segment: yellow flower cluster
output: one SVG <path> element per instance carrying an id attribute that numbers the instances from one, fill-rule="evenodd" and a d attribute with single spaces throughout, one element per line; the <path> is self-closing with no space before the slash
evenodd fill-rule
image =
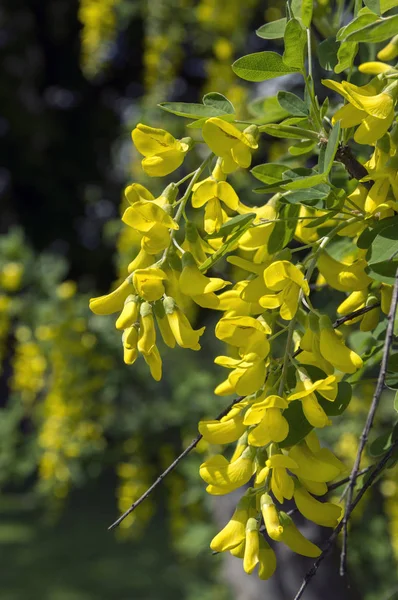
<path id="1" fill-rule="evenodd" d="M 155 380 L 162 379 L 161 344 L 199 350 L 204 327 L 195 330 L 186 314 L 189 303 L 222 313 L 215 327 L 215 337 L 226 345 L 226 352 L 216 357 L 215 364 L 229 371 L 214 391 L 218 396 L 238 396 L 220 419 L 201 420 L 198 430 L 211 451 L 199 468 L 209 494 L 222 495 L 247 487 L 231 519 L 210 543 L 214 552 L 228 551 L 243 560 L 243 569 L 250 574 L 257 568 L 260 579 L 270 578 L 277 565 L 272 543 L 281 542 L 295 552 L 310 557 L 319 557 L 321 550 L 302 535 L 282 505 L 292 499 L 302 516 L 324 527 L 336 528 L 342 515 L 342 506 L 322 499 L 330 483 L 345 471 L 345 466 L 327 447 L 322 447 L 315 431 L 331 426 L 333 416 L 341 414 L 349 402 L 350 376 L 359 377 L 366 366 L 362 357 L 348 346 L 344 335 L 326 314 L 314 307 L 312 290 L 322 287 L 345 294 L 336 310 L 350 324 L 360 321 L 361 331 L 372 331 L 391 305 L 392 285 L 373 276 L 368 248 L 359 243 L 359 236 L 398 212 L 397 126 L 393 124 L 398 93 L 397 77 L 393 71 L 379 74 L 362 88 L 349 82 L 323 81 L 326 86 L 342 95 L 347 103 L 328 120 L 320 109 L 310 83 L 307 100 L 294 99 L 293 114 L 307 115 L 267 128 L 234 120 L 231 113 L 222 114 L 215 104 L 230 108 L 225 98 L 210 99 L 218 115 L 196 120 L 208 153 L 195 171 L 168 185 L 157 198 L 139 183 L 133 183 L 124 190 L 128 205 L 121 220 L 133 230 L 137 251 L 115 291 L 90 300 L 90 310 L 99 315 L 118 313 L 116 327 L 121 333 L 125 363 L 133 364 L 141 354 Z M 266 187 L 256 191 L 274 194 L 264 205 L 251 207 L 240 201 L 232 174 L 239 169 L 249 169 L 263 130 L 281 137 L 303 138 L 294 151 L 315 147 L 317 139 L 322 147 L 317 170 L 308 171 L 281 164 L 261 165 L 253 170 Z M 142 170 L 150 177 L 168 176 L 183 165 L 186 155 L 194 148 L 199 137 L 177 139 L 166 131 L 138 123 L 132 133 L 133 144 L 142 156 Z M 341 146 L 352 127 L 354 142 L 374 147 L 366 165 L 356 164 L 356 172 L 368 173 L 346 192 L 333 184 L 332 165 L 346 150 Z M 233 283 L 212 270 L 224 257 L 239 275 Z M 201 2 L 198 9 L 203 19 L 207 18 L 212 2 Z M 228 459 L 218 448 L 234 444 Z M 342 237 L 348 240 L 346 253 L 338 249 Z M 210 112 L 204 106 L 191 105 L 191 110 Z"/>

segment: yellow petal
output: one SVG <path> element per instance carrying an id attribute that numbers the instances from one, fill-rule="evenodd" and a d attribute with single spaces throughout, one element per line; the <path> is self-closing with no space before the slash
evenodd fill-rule
<path id="1" fill-rule="evenodd" d="M 134 293 L 134 289 L 129 279 L 126 279 L 121 285 L 112 292 L 110 294 L 95 298 L 90 299 L 89 306 L 92 312 L 98 315 L 108 315 L 118 311 L 122 310 L 125 300 L 129 295 Z"/>

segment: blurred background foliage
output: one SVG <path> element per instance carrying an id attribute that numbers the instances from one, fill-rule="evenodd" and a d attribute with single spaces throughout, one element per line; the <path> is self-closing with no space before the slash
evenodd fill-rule
<path id="1" fill-rule="evenodd" d="M 165 375 L 160 385 L 148 378 L 144 365 L 125 366 L 113 319 L 97 318 L 88 312 L 88 297 L 106 292 L 134 255 L 136 239 L 118 220 L 125 183 L 139 180 L 160 193 L 159 183 L 145 181 L 130 142 L 130 130 L 139 120 L 184 135 L 181 122 L 156 108 L 157 103 L 164 100 L 199 101 L 204 92 L 217 91 L 227 95 L 245 119 L 247 102 L 252 101 L 252 116 L 265 122 L 269 116 L 260 97 L 275 95 L 274 85 L 246 87 L 229 68 L 236 56 L 265 48 L 253 31 L 265 22 L 283 17 L 283 2 L 229 0 L 227 11 L 225 0 L 24 0 L 4 0 L 0 9 L 0 134 L 1 138 L 0 197 L 1 202 L 0 273 L 0 545 L 2 549 L 2 599 L 85 600 L 183 598 L 187 600 L 221 600 L 238 597 L 220 573 L 221 559 L 211 555 L 208 544 L 215 530 L 212 503 L 206 498 L 196 470 L 206 448 L 202 444 L 114 534 L 105 530 L 120 510 L 124 512 L 195 435 L 198 419 L 216 415 L 227 402 L 212 395 L 218 374 L 211 361 L 216 353 L 212 319 L 205 310 L 192 314 L 198 323 L 209 325 L 201 353 L 163 349 Z M 395 577 L 398 554 L 398 499 L 397 470 L 391 470 L 363 504 L 352 524 L 351 579 L 361 598 L 374 600 L 398 594 Z M 342 422 L 323 436 L 348 463 L 352 460 L 373 387 L 361 384 Z M 334 6 L 322 0 L 316 4 L 319 32 L 327 31 Z M 246 174 L 238 174 L 233 182 L 245 203 L 253 202 Z M 261 152 L 272 160 L 286 152 L 286 147 L 268 139 Z M 382 412 L 376 429 L 379 435 L 392 414 Z M 363 336 L 351 337 L 356 349 L 367 344 Z M 336 298 L 324 298 L 333 315 Z M 298 82 L 291 76 L 284 87 L 291 90 Z M 310 567 L 305 561 L 300 576 Z"/>

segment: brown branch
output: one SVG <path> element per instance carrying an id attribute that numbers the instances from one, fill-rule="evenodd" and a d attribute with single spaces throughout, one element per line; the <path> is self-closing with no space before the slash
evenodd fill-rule
<path id="1" fill-rule="evenodd" d="M 320 498 L 325 498 L 330 492 L 335 490 L 336 489 L 337 489 L 346 483 L 350 482 L 350 477 L 346 477 L 346 478 L 340 480 L 329 486 L 327 492 Z M 356 478 L 358 478 L 363 475 L 367 473 L 372 467 L 373 466 L 370 466 L 363 469 L 358 472 Z M 288 511 L 287 513 L 289 516 L 293 514 L 298 511 L 297 507 Z"/>
<path id="2" fill-rule="evenodd" d="M 184 450 L 159 476 L 150 487 L 146 490 L 142 496 L 135 501 L 130 508 L 108 527 L 108 531 L 115 528 L 131 513 L 149 496 L 170 472 L 174 470 L 181 460 L 195 448 L 203 436 L 200 433 Z M 243 397 L 238 397 L 215 418 L 218 420 L 225 416 L 234 405 L 243 399 Z"/>
<path id="3" fill-rule="evenodd" d="M 343 528 L 343 519 L 330 536 L 324 549 L 304 578 L 303 582 L 293 600 L 300 600 L 306 588 L 311 580 L 315 575 L 320 565 L 330 551 L 334 541 Z M 378 476 L 383 470 L 388 461 L 398 447 L 398 440 L 396 440 L 380 461 L 376 465 L 374 469 L 367 480 L 363 485 L 356 496 L 351 505 L 350 515 L 358 504 L 367 490 L 369 489 Z"/>
<path id="4" fill-rule="evenodd" d="M 362 308 L 352 312 L 337 319 L 333 324 L 333 328 L 337 328 L 341 326 L 343 324 L 358 317 L 363 315 L 372 310 L 375 308 L 380 307 L 380 302 L 376 302 L 378 303 L 373 304 L 370 306 L 366 306 Z"/>
<path id="5" fill-rule="evenodd" d="M 341 162 L 344 166 L 350 177 L 359 181 L 363 178 L 368 175 L 367 169 L 356 159 L 348 145 L 340 144 L 337 151 L 335 156 L 335 160 Z M 368 181 L 360 183 L 369 190 L 374 182 Z"/>
<path id="6" fill-rule="evenodd" d="M 369 433 L 372 427 L 376 411 L 385 385 L 385 381 L 387 370 L 387 365 L 393 340 L 394 328 L 394 324 L 398 301 L 398 268 L 395 277 L 395 281 L 393 289 L 391 304 L 388 316 L 388 323 L 379 374 L 375 390 L 364 428 L 362 432 L 356 457 L 351 473 L 349 482 L 345 513 L 342 521 L 344 532 L 340 568 L 340 575 L 344 575 L 346 570 L 348 531 L 347 527 L 352 508 L 353 495 L 357 473 L 358 473 L 363 452 L 368 439 Z"/>

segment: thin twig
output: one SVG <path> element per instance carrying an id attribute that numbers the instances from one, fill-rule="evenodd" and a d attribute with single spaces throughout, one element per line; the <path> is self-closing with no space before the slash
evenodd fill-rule
<path id="1" fill-rule="evenodd" d="M 346 477 L 346 478 L 340 480 L 329 486 L 327 492 L 320 498 L 323 498 L 327 496 L 330 492 L 335 490 L 336 489 L 337 489 L 346 483 L 348 483 L 350 479 L 350 477 Z M 357 478 L 367 473 L 372 467 L 373 466 L 368 466 L 357 473 Z M 297 507 L 296 507 L 286 512 L 289 516 L 293 514 L 298 511 Z"/>
<path id="2" fill-rule="evenodd" d="M 304 578 L 303 582 L 293 600 L 300 600 L 306 588 L 311 580 L 316 574 L 317 570 L 322 562 L 330 551 L 334 541 L 342 529 L 343 527 L 343 521 L 340 522 L 329 538 L 324 549 Z M 374 469 L 367 480 L 363 485 L 356 496 L 351 505 L 351 514 L 365 493 L 371 486 L 375 480 L 382 471 L 384 467 L 394 452 L 398 447 L 398 441 L 397 439 L 380 461 L 376 465 Z"/>
<path id="3" fill-rule="evenodd" d="M 159 476 L 149 488 L 144 493 L 141 497 L 136 500 L 128 510 L 124 513 L 113 523 L 108 527 L 108 531 L 114 529 L 148 497 L 170 472 L 174 470 L 181 460 L 195 448 L 203 436 L 200 433 L 169 466 Z M 225 416 L 234 405 L 243 399 L 243 397 L 238 397 L 215 418 L 218 420 Z"/>
<path id="4" fill-rule="evenodd" d="M 379 374 L 371 405 L 368 414 L 364 428 L 362 432 L 356 457 L 351 473 L 348 489 L 345 513 L 342 520 L 343 526 L 343 542 L 341 554 L 340 571 L 342 577 L 346 571 L 348 532 L 347 524 L 352 510 L 352 501 L 356 478 L 357 473 L 358 473 L 363 452 L 368 439 L 369 433 L 372 427 L 375 415 L 384 387 L 387 370 L 387 365 L 393 340 L 395 315 L 396 314 L 398 299 L 398 268 L 395 277 L 395 281 L 393 289 L 391 304 L 388 316 L 388 323 Z"/>
<path id="5" fill-rule="evenodd" d="M 333 328 L 337 328 L 341 326 L 343 324 L 358 317 L 363 315 L 372 310 L 375 308 L 380 307 L 380 302 L 376 302 L 378 303 L 373 304 L 370 306 L 366 306 L 360 309 L 358 309 L 344 316 L 337 319 L 333 324 Z"/>

